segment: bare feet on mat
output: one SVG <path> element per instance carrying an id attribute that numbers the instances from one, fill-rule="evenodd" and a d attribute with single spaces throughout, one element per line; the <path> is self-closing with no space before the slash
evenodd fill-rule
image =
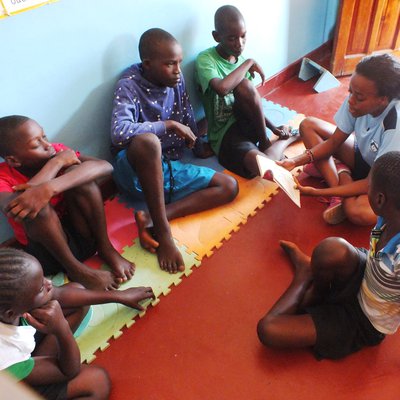
<path id="1" fill-rule="evenodd" d="M 83 264 L 82 265 L 82 269 L 73 273 L 66 273 L 71 281 L 79 282 L 84 286 L 89 289 L 98 290 L 113 290 L 119 288 L 119 283 L 111 271 L 95 270 Z"/>
<path id="2" fill-rule="evenodd" d="M 136 211 L 135 214 L 135 218 L 138 229 L 140 243 L 143 248 L 152 253 L 155 254 L 160 244 L 154 239 L 149 227 L 150 219 L 144 211 Z"/>
<path id="3" fill-rule="evenodd" d="M 181 254 L 179 250 L 176 246 L 174 242 L 172 237 L 163 237 L 159 242 L 159 246 L 157 249 L 157 255 L 160 267 L 163 270 L 170 273 L 175 273 L 184 271 L 185 267 L 183 259 Z"/>
<path id="4" fill-rule="evenodd" d="M 135 264 L 129 261 L 123 257 L 111 246 L 105 250 L 99 251 L 99 255 L 105 262 L 109 267 L 115 276 L 117 280 L 117 282 L 121 283 L 125 282 L 133 277 L 135 270 Z"/>

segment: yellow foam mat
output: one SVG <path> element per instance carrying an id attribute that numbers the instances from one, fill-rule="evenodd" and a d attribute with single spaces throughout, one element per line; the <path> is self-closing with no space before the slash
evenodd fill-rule
<path id="1" fill-rule="evenodd" d="M 92 315 L 88 324 L 81 335 L 76 339 L 81 352 L 81 360 L 89 363 L 95 359 L 94 353 L 100 349 L 102 351 L 108 347 L 110 338 L 118 338 L 122 333 L 122 329 L 133 325 L 137 316 L 142 317 L 145 313 L 130 308 L 120 304 L 110 303 L 111 304 L 96 305 L 92 306 Z M 181 283 L 183 276 L 187 276 L 191 274 L 191 270 L 194 265 L 199 266 L 200 262 L 196 260 L 194 254 L 189 254 L 183 246 L 178 245 L 183 256 L 186 267 L 185 271 L 175 274 L 169 274 L 163 271 L 159 267 L 157 257 L 142 249 L 136 242 L 134 245 L 124 248 L 122 254 L 125 258 L 136 263 L 136 270 L 133 278 L 121 286 L 121 290 L 132 287 L 145 286 L 152 286 L 156 299 L 142 302 L 142 306 L 146 307 L 150 304 L 155 305 L 159 302 L 159 298 L 162 294 L 166 295 L 171 291 L 171 286 L 175 286 Z"/>

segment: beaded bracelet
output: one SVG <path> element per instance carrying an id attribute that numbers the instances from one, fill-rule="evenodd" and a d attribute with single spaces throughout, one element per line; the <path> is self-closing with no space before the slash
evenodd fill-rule
<path id="1" fill-rule="evenodd" d="M 315 162 L 314 161 L 314 155 L 311 149 L 306 149 L 305 152 L 309 158 L 308 164 L 309 163 Z"/>

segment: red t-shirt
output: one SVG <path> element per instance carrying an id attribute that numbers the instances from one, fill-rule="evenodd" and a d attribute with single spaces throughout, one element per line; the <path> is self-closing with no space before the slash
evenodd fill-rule
<path id="1" fill-rule="evenodd" d="M 13 187 L 17 185 L 23 184 L 28 182 L 30 178 L 22 174 L 14 168 L 10 167 L 6 162 L 0 163 L 0 192 L 7 192 L 14 193 Z M 24 245 L 28 243 L 27 237 L 24 230 L 23 225 L 17 222 L 12 218 L 8 218 L 8 221 L 12 228 L 17 241 Z M 63 193 L 55 196 L 50 200 L 50 203 L 61 215 L 63 211 L 61 205 L 63 198 Z M 60 151 L 69 149 L 68 147 L 60 143 L 53 143 L 52 145 L 56 151 L 56 153 L 60 152 Z M 80 153 L 76 152 L 76 153 L 79 158 Z M 60 171 L 59 175 L 62 173 Z"/>

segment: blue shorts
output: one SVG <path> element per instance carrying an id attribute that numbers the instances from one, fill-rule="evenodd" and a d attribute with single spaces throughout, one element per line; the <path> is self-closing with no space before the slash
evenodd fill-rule
<path id="1" fill-rule="evenodd" d="M 164 191 L 165 199 L 167 203 L 179 200 L 193 193 L 209 186 L 211 180 L 216 172 L 212 169 L 187 163 L 183 163 L 179 161 L 169 161 L 163 157 L 162 162 L 162 167 L 164 179 Z M 121 192 L 131 195 L 136 199 L 145 200 L 143 190 L 136 172 L 132 167 L 126 157 L 126 150 L 121 150 L 116 156 L 113 162 L 114 170 L 113 177 L 117 185 Z"/>

